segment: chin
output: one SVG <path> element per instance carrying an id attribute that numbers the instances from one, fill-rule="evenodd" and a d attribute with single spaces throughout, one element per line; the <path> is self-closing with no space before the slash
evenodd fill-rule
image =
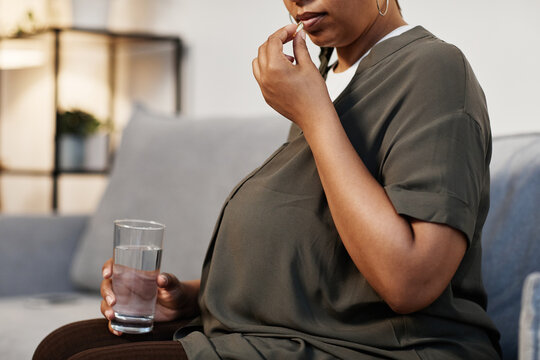
<path id="1" fill-rule="evenodd" d="M 318 32 L 310 33 L 308 33 L 308 35 L 312 43 L 320 47 L 339 47 L 343 41 L 340 42 L 336 41 L 336 35 L 329 34 L 322 31 Z"/>
<path id="2" fill-rule="evenodd" d="M 332 40 L 319 35 L 319 34 L 316 33 L 312 34 L 307 33 L 312 43 L 320 47 L 335 47 L 335 45 L 333 41 Z"/>

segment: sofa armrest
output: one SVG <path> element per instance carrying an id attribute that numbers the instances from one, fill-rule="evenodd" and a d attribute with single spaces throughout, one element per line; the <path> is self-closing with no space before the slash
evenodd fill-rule
<path id="1" fill-rule="evenodd" d="M 534 272 L 527 276 L 524 283 L 523 289 L 521 313 L 520 314 L 519 345 L 519 360 L 536 360 L 540 358 L 540 272 Z"/>
<path id="2" fill-rule="evenodd" d="M 40 293 L 63 292 L 75 290 L 69 276 L 69 270 L 75 248 L 88 219 L 88 216 L 62 216 L 54 215 L 32 216 L 16 216 L 0 215 L 0 296 L 27 295 Z"/>

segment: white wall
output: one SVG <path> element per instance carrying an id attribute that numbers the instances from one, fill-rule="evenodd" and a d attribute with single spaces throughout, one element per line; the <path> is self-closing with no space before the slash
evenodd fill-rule
<path id="1" fill-rule="evenodd" d="M 287 13 L 281 1 L 255 0 L 200 1 L 186 0 L 116 0 L 109 21 L 110 27 L 117 30 L 134 29 L 180 34 L 186 46 L 186 52 L 183 62 L 183 109 L 188 114 L 203 116 L 224 114 L 251 115 L 270 111 L 264 102 L 251 72 L 251 61 L 256 56 L 258 47 L 273 31 L 289 22 Z M 129 15 L 125 10 L 129 1 Z M 152 16 L 142 16 L 148 13 Z"/>

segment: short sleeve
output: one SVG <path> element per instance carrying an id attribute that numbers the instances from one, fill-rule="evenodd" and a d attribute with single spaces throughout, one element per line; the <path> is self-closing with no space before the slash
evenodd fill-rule
<path id="1" fill-rule="evenodd" d="M 403 127 L 403 134 L 394 134 L 393 138 L 397 140 L 388 147 L 381 169 L 382 180 L 385 190 L 397 212 L 402 215 L 425 221 L 446 224 L 464 233 L 470 245 L 474 235 L 482 189 L 488 169 L 486 140 L 479 125 L 466 113 L 458 112 L 425 122 Z"/>

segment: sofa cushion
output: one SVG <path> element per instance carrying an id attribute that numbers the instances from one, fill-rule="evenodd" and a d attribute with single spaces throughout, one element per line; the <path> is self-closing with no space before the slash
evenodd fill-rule
<path id="1" fill-rule="evenodd" d="M 101 280 L 101 268 L 104 261 L 112 256 L 113 220 L 123 218 L 132 218 L 154 220 L 166 224 L 161 271 L 173 272 L 181 279 L 199 278 L 204 255 L 216 220 L 223 202 L 233 186 L 258 165 L 285 141 L 290 123 L 285 119 L 276 115 L 257 118 L 233 118 L 193 119 L 185 117 L 170 117 L 153 114 L 138 106 L 123 133 L 123 137 L 105 193 L 83 236 L 72 264 L 71 275 L 76 284 L 87 289 L 98 290 Z"/>
<path id="2" fill-rule="evenodd" d="M 53 294 L 29 296 L 0 297 L 0 313 L 2 320 L 0 324 L 0 359 L 5 360 L 12 360 L 31 359 L 34 351 L 38 345 L 49 333 L 65 324 L 84 319 L 102 317 L 100 310 L 100 304 L 101 298 L 96 294 L 90 295 L 72 294 Z"/>
<path id="3" fill-rule="evenodd" d="M 491 201 L 489 214 L 483 230 L 483 276 L 488 298 L 488 312 L 501 333 L 501 343 L 505 359 L 517 359 L 518 326 L 522 286 L 527 275 L 535 271 L 540 271 L 540 195 L 540 134 L 527 134 L 501 137 L 494 139 L 491 167 Z"/>
<path id="4" fill-rule="evenodd" d="M 0 215 L 0 253 L 2 257 L 0 264 L 0 296 L 28 295 L 46 292 L 64 292 L 74 290 L 67 271 L 70 266 L 71 259 L 88 218 L 84 216 L 30 215 Z"/>

